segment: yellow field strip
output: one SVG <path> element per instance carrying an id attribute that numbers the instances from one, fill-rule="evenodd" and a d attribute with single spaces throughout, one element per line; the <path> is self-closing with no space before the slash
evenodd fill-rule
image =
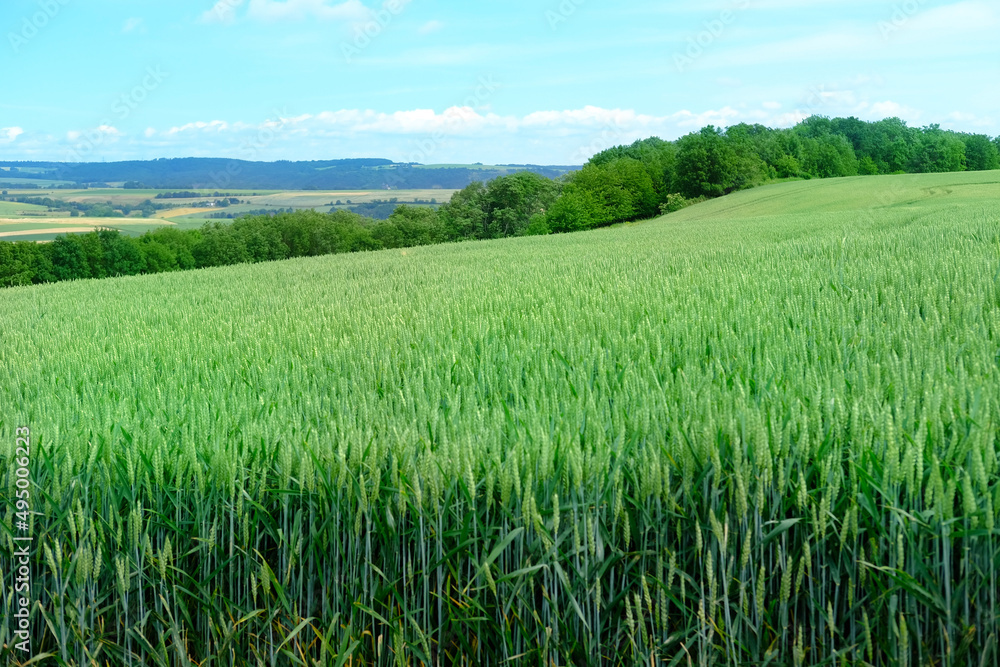
<path id="1" fill-rule="evenodd" d="M 88 232 L 93 231 L 94 227 L 65 227 L 61 228 L 49 228 L 30 230 L 23 230 L 7 232 L 0 231 L 0 238 L 7 238 L 23 236 L 28 236 L 40 234 L 51 234 L 74 233 Z"/>
<path id="2" fill-rule="evenodd" d="M 200 208 L 187 207 L 189 208 L 180 208 L 164 210 L 156 212 L 152 217 L 159 219 L 169 219 L 191 214 L 224 210 L 220 207 Z"/>

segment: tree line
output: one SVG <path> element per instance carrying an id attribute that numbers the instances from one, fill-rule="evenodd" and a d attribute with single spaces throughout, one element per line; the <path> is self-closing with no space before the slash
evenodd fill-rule
<path id="1" fill-rule="evenodd" d="M 124 235 L 117 230 L 101 229 L 84 234 L 61 234 L 52 243 L 0 242 L 0 286 L 7 287 L 72 280 L 156 273 L 349 252 L 432 244 L 452 239 L 442 232 L 432 209 L 402 205 L 388 221 L 375 221 L 347 211 L 325 214 L 310 210 L 242 218 L 230 224 L 207 223 L 200 229 L 191 230 L 163 227 L 136 237 Z"/>
<path id="2" fill-rule="evenodd" d="M 75 183 L 77 187 L 118 182 L 128 183 L 130 189 L 192 190 L 196 189 L 337 190 L 363 190 L 384 188 L 387 184 L 396 189 L 455 189 L 463 187 L 474 180 L 491 178 L 509 173 L 512 169 L 532 171 L 554 178 L 574 169 L 574 166 L 546 166 L 528 165 L 488 167 L 466 166 L 426 169 L 416 163 L 395 163 L 389 160 L 369 158 L 294 162 L 289 161 L 259 162 L 219 158 L 179 158 L 145 161 L 133 161 L 106 163 L 14 163 L 0 161 L 0 166 L 33 167 L 32 173 L 19 173 L 16 178 L 40 178 Z M 43 167 L 44 173 L 36 172 Z"/>
<path id="3" fill-rule="evenodd" d="M 709 126 L 672 142 L 652 138 L 608 149 L 592 157 L 582 169 L 554 179 L 526 171 L 469 184 L 439 208 L 398 205 L 384 221 L 344 210 L 321 214 L 311 210 L 242 217 L 230 224 L 207 223 L 199 230 L 158 229 L 135 238 L 108 229 L 81 235 L 60 235 L 51 244 L 0 243 L 0 286 L 25 285 L 65 280 L 151 273 L 348 252 L 409 247 L 446 242 L 577 231 L 653 217 L 704 200 L 779 179 L 1000 169 L 1000 138 L 942 130 L 938 125 L 912 129 L 897 117 L 869 123 L 855 118 L 812 117 L 790 129 L 773 129 L 758 125 L 739 124 L 724 130 Z"/>
<path id="4" fill-rule="evenodd" d="M 15 196 L 6 196 L 5 190 L 0 201 L 6 201 L 47 207 L 48 211 L 67 211 L 70 217 L 89 217 L 118 218 L 129 217 L 133 211 L 138 211 L 142 217 L 147 218 L 152 217 L 157 211 L 172 208 L 170 204 L 155 203 L 148 199 L 137 205 L 132 205 L 125 203 L 114 203 L 110 201 L 103 203 L 91 203 L 57 199 L 53 199 L 49 197 L 33 197 L 21 195 Z"/>

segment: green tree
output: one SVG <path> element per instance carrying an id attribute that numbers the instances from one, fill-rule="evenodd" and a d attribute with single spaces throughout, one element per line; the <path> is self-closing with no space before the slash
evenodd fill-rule
<path id="1" fill-rule="evenodd" d="M 863 145 L 862 154 L 871 157 L 878 167 L 879 173 L 886 174 L 904 171 L 908 168 L 917 143 L 918 131 L 908 127 L 904 121 L 896 117 L 892 117 L 871 124 Z"/>
<path id="2" fill-rule="evenodd" d="M 574 188 L 586 193 L 589 211 L 589 225 L 595 227 L 603 226 L 617 222 L 634 219 L 639 216 L 640 205 L 637 194 L 639 190 L 644 191 L 649 199 L 656 200 L 651 181 L 647 173 L 632 158 L 621 158 L 602 166 L 588 165 L 571 176 L 571 183 Z M 550 228 L 557 230 L 562 226 L 550 220 Z M 629 181 L 630 176 L 634 176 L 642 181 L 633 183 Z"/>
<path id="3" fill-rule="evenodd" d="M 163 243 L 153 240 L 140 242 L 140 248 L 143 255 L 148 273 L 159 273 L 173 271 L 179 269 L 176 255 L 170 247 Z"/>
<path id="4" fill-rule="evenodd" d="M 758 149 L 758 145 L 767 129 L 758 125 L 738 124 L 727 129 L 724 137 L 732 148 L 734 172 L 733 179 L 733 188 L 737 190 L 751 188 L 762 184 L 772 176 L 767 164 L 761 156 Z"/>
<path id="5" fill-rule="evenodd" d="M 680 193 L 689 198 L 695 198 L 700 196 L 715 197 L 727 194 L 736 188 L 736 175 L 735 154 L 731 146 L 727 144 L 719 130 L 710 125 L 698 132 L 686 135 L 678 141 L 677 165 L 677 183 Z"/>
<path id="6" fill-rule="evenodd" d="M 0 287 L 24 286 L 32 284 L 34 276 L 30 266 L 26 265 L 19 253 L 15 253 L 16 244 L 0 240 Z"/>
<path id="7" fill-rule="evenodd" d="M 595 226 L 594 216 L 598 207 L 589 192 L 575 184 L 571 184 L 565 188 L 562 195 L 551 207 L 546 214 L 545 225 L 551 232 L 560 233 L 579 231 L 589 229 Z M 539 225 L 535 229 L 542 229 Z"/>
<path id="8" fill-rule="evenodd" d="M 218 223 L 206 223 L 201 230 L 201 237 L 191 250 L 198 268 L 232 265 L 249 262 L 250 256 L 240 237 Z"/>
<path id="9" fill-rule="evenodd" d="M 92 278 L 103 278 L 107 276 L 105 264 L 105 250 L 101 239 L 96 230 L 88 233 L 76 236 L 83 247 L 89 269 L 89 276 Z"/>
<path id="10" fill-rule="evenodd" d="M 878 166 L 870 156 L 864 155 L 858 162 L 858 173 L 862 175 L 876 175 L 880 172 Z"/>
<path id="11" fill-rule="evenodd" d="M 119 276 L 136 275 L 142 273 L 146 270 L 145 258 L 140 248 L 139 242 L 129 237 L 124 237 L 116 230 L 102 230 L 98 233 L 104 252 L 104 264 L 106 275 L 111 276 Z"/>
<path id="12" fill-rule="evenodd" d="M 116 218 L 123 217 L 121 213 L 109 204 L 96 204 L 89 207 L 84 213 L 85 217 L 93 217 Z"/>
<path id="13" fill-rule="evenodd" d="M 965 145 L 966 167 L 968 171 L 980 171 L 1000 169 L 1000 152 L 997 145 L 988 136 L 979 134 L 964 134 L 960 136 Z"/>
<path id="14" fill-rule="evenodd" d="M 532 172 L 523 171 L 493 179 L 487 183 L 481 199 L 483 210 L 481 238 L 500 238 L 521 235 L 533 216 L 548 209 L 558 196 L 558 186 L 551 180 Z"/>
<path id="15" fill-rule="evenodd" d="M 824 116 L 814 115 L 802 120 L 794 129 L 802 136 L 813 139 L 817 139 L 834 133 L 834 125 L 832 120 Z"/>
<path id="16" fill-rule="evenodd" d="M 237 220 L 231 227 L 232 231 L 240 240 L 246 249 L 249 256 L 249 261 L 256 262 L 281 260 L 289 256 L 289 248 L 284 244 L 278 227 L 270 217 L 261 217 L 259 218 L 245 218 Z"/>
<path id="17" fill-rule="evenodd" d="M 192 251 L 200 238 L 201 234 L 200 230 L 180 230 L 173 227 L 164 227 L 145 233 L 140 239 L 140 243 L 160 243 L 170 250 L 176 260 L 177 268 L 184 270 L 195 268 L 196 264 Z"/>
<path id="18" fill-rule="evenodd" d="M 922 129 L 919 135 L 918 144 L 911 157 L 909 168 L 912 173 L 933 173 L 965 171 L 966 165 L 965 142 L 955 133 L 941 130 L 939 125 L 933 124 Z"/>
<path id="19" fill-rule="evenodd" d="M 811 137 L 804 137 L 802 144 L 802 165 L 806 172 L 815 177 L 824 178 L 850 176 L 857 175 L 859 167 L 858 162 L 850 142 L 845 136 L 833 134 L 826 134 L 815 138 Z"/>
<path id="20" fill-rule="evenodd" d="M 51 245 L 51 253 L 52 271 L 56 279 L 60 281 L 91 278 L 91 275 L 85 248 L 78 235 L 58 235 Z"/>
<path id="21" fill-rule="evenodd" d="M 673 189 L 676 176 L 676 160 L 677 148 L 674 143 L 664 141 L 656 137 L 637 141 L 628 146 L 617 146 L 598 153 L 589 160 L 588 164 L 600 167 L 604 167 L 623 158 L 630 158 L 641 163 L 648 174 L 658 197 L 661 199 Z"/>
<path id="22" fill-rule="evenodd" d="M 468 239 L 481 238 L 485 216 L 483 199 L 485 195 L 486 187 L 484 183 L 476 181 L 453 195 L 451 200 L 439 209 L 440 220 L 449 241 Z"/>
<path id="23" fill-rule="evenodd" d="M 436 210 L 428 207 L 399 205 L 386 221 L 376 224 L 372 229 L 373 238 L 379 241 L 384 248 L 399 248 L 426 245 L 443 242 L 447 237 Z"/>
<path id="24" fill-rule="evenodd" d="M 853 116 L 848 118 L 835 118 L 831 120 L 831 131 L 836 134 L 842 135 L 849 140 L 856 155 L 860 161 L 866 156 L 871 157 L 866 150 L 869 139 L 871 128 L 870 124 Z"/>

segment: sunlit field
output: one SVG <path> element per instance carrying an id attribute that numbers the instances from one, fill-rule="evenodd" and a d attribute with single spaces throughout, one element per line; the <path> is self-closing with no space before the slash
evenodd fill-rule
<path id="1" fill-rule="evenodd" d="M 690 207 L 657 220 L 583 233 L 456 244 L 0 290 L 0 493 L 14 494 L 14 427 L 29 426 L 33 436 L 34 542 L 48 568 L 34 573 L 33 590 L 46 612 L 35 611 L 33 647 L 53 653 L 52 664 L 185 665 L 214 656 L 220 665 L 641 664 L 995 664 L 1000 626 L 1000 475 L 1000 171 L 802 181 L 761 187 Z M 8 512 L 1 554 L 10 563 L 12 514 Z M 9 588 L 0 595 L 4 616 L 15 608 Z"/>

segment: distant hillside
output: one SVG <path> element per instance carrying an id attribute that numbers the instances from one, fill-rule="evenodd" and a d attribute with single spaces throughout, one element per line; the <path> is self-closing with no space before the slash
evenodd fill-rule
<path id="1" fill-rule="evenodd" d="M 143 161 L 100 163 L 0 162 L 0 184 L 5 183 L 5 178 L 25 184 L 23 179 L 45 181 L 62 181 L 78 184 L 130 183 L 152 189 L 247 188 L 290 190 L 385 189 L 461 189 L 475 181 L 483 181 L 518 171 L 529 171 L 552 178 L 580 168 L 571 166 L 512 165 L 508 166 L 399 164 L 383 159 L 353 159 L 301 162 L 253 162 L 216 158 L 182 158 Z"/>

